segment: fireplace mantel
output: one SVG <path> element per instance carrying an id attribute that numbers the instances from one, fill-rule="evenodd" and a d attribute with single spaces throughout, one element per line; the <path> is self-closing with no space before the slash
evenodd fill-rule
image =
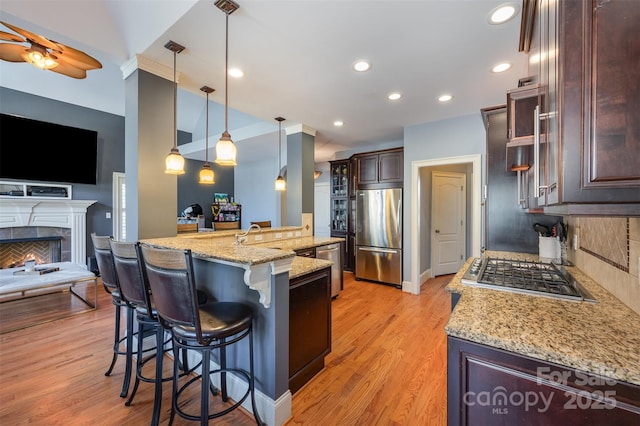
<path id="1" fill-rule="evenodd" d="M 87 208 L 98 201 L 95 200 L 45 199 L 3 197 L 0 201 L 0 228 L 25 227 L 36 226 L 70 228 L 71 232 L 71 262 L 81 265 L 86 265 L 86 216 Z"/>

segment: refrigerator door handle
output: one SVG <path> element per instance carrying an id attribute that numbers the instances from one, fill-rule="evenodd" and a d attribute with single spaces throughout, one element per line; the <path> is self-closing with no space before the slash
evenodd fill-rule
<path id="1" fill-rule="evenodd" d="M 373 252 L 392 253 L 397 253 L 400 251 L 398 250 L 392 249 L 376 248 L 358 247 L 358 250 L 365 251 Z"/>
<path id="2" fill-rule="evenodd" d="M 402 198 L 399 199 L 397 206 L 397 211 L 396 216 L 398 219 L 396 223 L 397 234 L 402 238 L 401 231 L 400 227 L 402 222 L 402 217 L 401 219 L 400 215 L 402 211 Z"/>

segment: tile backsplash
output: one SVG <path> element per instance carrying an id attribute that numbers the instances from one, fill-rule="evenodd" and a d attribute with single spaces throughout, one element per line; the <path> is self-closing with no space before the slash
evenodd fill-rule
<path id="1" fill-rule="evenodd" d="M 581 270 L 605 288 L 616 297 L 640 315 L 640 281 L 639 274 L 640 252 L 640 217 L 625 218 L 615 217 L 589 217 L 569 216 L 564 218 L 569 227 L 568 243 L 569 249 L 568 254 L 571 261 Z M 577 236 L 577 251 L 574 245 L 574 236 Z"/>

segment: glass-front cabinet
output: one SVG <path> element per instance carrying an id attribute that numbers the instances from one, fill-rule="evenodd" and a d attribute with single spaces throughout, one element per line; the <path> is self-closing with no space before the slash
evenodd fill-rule
<path id="1" fill-rule="evenodd" d="M 349 160 L 331 161 L 330 192 L 331 228 L 332 236 L 344 238 L 348 228 L 349 220 Z"/>

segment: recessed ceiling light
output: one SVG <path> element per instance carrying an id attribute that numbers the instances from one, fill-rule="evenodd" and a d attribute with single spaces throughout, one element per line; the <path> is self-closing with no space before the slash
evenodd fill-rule
<path id="1" fill-rule="evenodd" d="M 388 99 L 393 101 L 398 100 L 402 97 L 402 94 L 397 92 L 395 92 L 388 95 Z"/>
<path id="2" fill-rule="evenodd" d="M 492 72 L 497 73 L 503 72 L 511 68 L 511 64 L 506 62 L 495 65 L 492 69 Z"/>
<path id="3" fill-rule="evenodd" d="M 515 3 L 505 3 L 493 9 L 489 14 L 488 22 L 493 25 L 496 25 L 504 23 L 508 21 L 516 15 L 518 11 L 518 5 Z"/>
<path id="4" fill-rule="evenodd" d="M 239 78 L 244 76 L 244 74 L 242 70 L 237 68 L 232 68 L 228 70 L 229 76 L 236 78 Z"/>
<path id="5" fill-rule="evenodd" d="M 338 120 L 333 122 L 334 126 L 339 127 L 344 125 L 343 121 Z"/>
<path id="6" fill-rule="evenodd" d="M 453 97 L 454 96 L 447 94 L 443 94 L 445 95 L 441 95 L 438 99 L 438 101 L 442 102 L 446 102 L 451 100 Z"/>
<path id="7" fill-rule="evenodd" d="M 359 60 L 353 63 L 353 69 L 358 72 L 363 72 L 367 71 L 371 68 L 371 64 L 368 62 L 364 60 Z"/>

